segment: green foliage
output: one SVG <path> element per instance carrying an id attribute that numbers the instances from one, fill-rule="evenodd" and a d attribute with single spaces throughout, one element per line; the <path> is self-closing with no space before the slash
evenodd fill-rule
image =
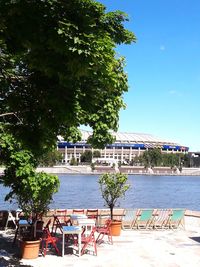
<path id="1" fill-rule="evenodd" d="M 101 156 L 101 154 L 99 150 L 95 150 L 93 153 L 93 158 L 100 158 Z"/>
<path id="2" fill-rule="evenodd" d="M 77 161 L 73 156 L 70 161 L 70 165 L 73 166 L 78 165 L 78 162 Z"/>
<path id="3" fill-rule="evenodd" d="M 100 176 L 99 180 L 100 188 L 102 196 L 105 201 L 107 206 L 110 208 L 111 218 L 112 220 L 113 218 L 113 209 L 116 205 L 119 198 L 124 197 L 126 192 L 130 187 L 130 185 L 126 183 L 128 178 L 126 174 L 119 173 L 113 174 L 115 173 L 109 174 L 107 173 Z"/>
<path id="4" fill-rule="evenodd" d="M 42 214 L 46 212 L 50 203 L 52 199 L 53 194 L 58 191 L 59 183 L 58 177 L 56 176 L 43 173 L 38 173 L 34 170 L 37 164 L 31 152 L 27 150 L 24 150 L 21 144 L 15 140 L 11 134 L 7 134 L 2 131 L 0 133 L 0 145 L 1 149 L 0 152 L 1 160 L 5 165 L 5 169 L 4 174 L 0 178 L 0 182 L 6 187 L 10 187 L 10 192 L 5 196 L 5 200 L 16 201 L 18 205 L 23 211 L 27 216 L 32 215 L 37 218 L 39 214 Z"/>
<path id="5" fill-rule="evenodd" d="M 155 149 L 151 149 L 147 151 L 144 152 L 142 156 L 142 160 L 145 167 L 149 167 L 160 166 L 160 165 L 162 161 L 162 154 L 160 149 L 156 148 Z"/>
<path id="6" fill-rule="evenodd" d="M 90 150 L 85 151 L 82 155 L 81 153 L 81 162 L 87 162 L 91 163 L 92 161 L 92 151 Z"/>
<path id="7" fill-rule="evenodd" d="M 17 138 L 36 154 L 55 144 L 57 135 L 61 135 L 67 140 L 80 140 L 80 134 L 77 129 L 81 124 L 90 125 L 93 129 L 93 136 L 89 139 L 93 147 L 103 148 L 105 144 L 114 142 L 109 130 L 117 130 L 118 124 L 119 110 L 124 107 L 122 96 L 128 89 L 127 76 L 124 70 L 124 59 L 117 56 L 115 49 L 117 44 L 128 44 L 136 40 L 133 33 L 124 28 L 124 23 L 128 20 L 126 14 L 120 11 L 106 13 L 105 6 L 92 0 L 69 0 L 65 1 L 49 0 L 26 1 L 22 0 L 0 1 L 0 49 L 1 53 L 0 64 L 0 114 L 13 112 L 14 116 L 4 116 L 3 118 Z"/>
<path id="8" fill-rule="evenodd" d="M 47 151 L 46 153 L 42 154 L 42 155 L 38 160 L 38 164 L 41 166 L 51 167 L 55 165 L 59 162 L 61 162 L 62 158 L 62 157 L 61 153 L 56 150 L 51 150 L 53 151 Z"/>
<path id="9" fill-rule="evenodd" d="M 91 166 L 92 171 L 96 170 L 95 169 L 95 163 L 92 162 L 90 166 Z"/>
<path id="10" fill-rule="evenodd" d="M 181 153 L 161 153 L 161 150 L 157 148 L 153 148 L 155 149 L 150 149 L 145 151 L 139 158 L 135 158 L 136 163 L 138 161 L 146 167 L 155 167 L 160 166 L 171 167 L 171 168 L 175 166 L 179 167 L 183 164 L 185 166 L 187 166 L 189 159 L 188 161 L 188 156 Z"/>

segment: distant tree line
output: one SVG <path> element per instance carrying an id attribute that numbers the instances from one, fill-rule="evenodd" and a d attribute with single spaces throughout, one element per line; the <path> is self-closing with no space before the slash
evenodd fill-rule
<path id="1" fill-rule="evenodd" d="M 150 167 L 171 167 L 171 168 L 175 167 L 179 168 L 186 167 L 200 167 L 200 157 L 195 157 L 190 153 L 186 154 L 180 153 L 162 153 L 160 149 L 156 148 L 144 151 L 142 155 L 136 157 L 132 160 L 130 162 L 126 161 L 126 165 L 137 166 L 143 166 L 147 168 Z M 54 150 L 46 153 L 41 156 L 39 160 L 39 166 L 52 166 L 61 163 L 62 159 L 62 156 L 60 152 L 56 150 Z M 80 160 L 81 164 L 91 164 L 93 158 L 100 158 L 101 155 L 99 150 L 90 151 L 92 150 L 86 150 L 81 156 Z M 79 163 L 73 156 L 70 161 L 70 165 L 78 165 Z M 119 162 L 119 167 L 125 163 L 123 162 Z"/>
<path id="2" fill-rule="evenodd" d="M 188 154 L 179 153 L 173 154 L 175 153 L 170 153 L 166 154 L 162 153 L 160 149 L 156 148 L 152 149 L 150 149 L 145 151 L 142 155 L 139 156 L 134 158 L 135 159 L 131 161 L 130 165 L 142 165 L 146 167 L 156 167 L 160 166 L 167 167 L 171 167 L 171 168 L 175 167 L 175 166 L 180 168 L 185 167 L 189 167 L 190 165 L 190 159 L 188 155 Z"/>

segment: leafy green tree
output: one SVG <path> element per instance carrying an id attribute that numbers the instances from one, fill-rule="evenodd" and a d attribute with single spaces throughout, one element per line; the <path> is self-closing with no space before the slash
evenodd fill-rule
<path id="1" fill-rule="evenodd" d="M 38 164 L 41 166 L 51 167 L 55 165 L 59 162 L 61 162 L 62 158 L 62 157 L 61 153 L 56 150 L 53 150 L 49 151 L 45 152 L 47 153 L 42 154 L 42 155 L 38 160 Z"/>
<path id="2" fill-rule="evenodd" d="M 77 161 L 73 156 L 70 161 L 70 165 L 73 166 L 78 165 L 78 162 Z"/>
<path id="3" fill-rule="evenodd" d="M 101 156 L 101 154 L 99 150 L 95 150 L 93 153 L 93 158 L 100 158 Z"/>
<path id="4" fill-rule="evenodd" d="M 90 0 L 69 0 L 65 1 L 53 0 L 39 0 L 35 1 L 21 0 L 0 1 L 0 113 L 4 122 L 9 123 L 9 127 L 16 137 L 36 154 L 56 143 L 56 135 L 62 135 L 67 140 L 80 140 L 80 134 L 77 128 L 81 125 L 90 125 L 93 129 L 93 135 L 89 140 L 93 147 L 102 147 L 107 143 L 113 142 L 109 129 L 117 130 L 119 110 L 124 107 L 122 96 L 128 89 L 127 76 L 124 71 L 124 57 L 118 57 L 115 51 L 116 46 L 120 44 L 128 44 L 136 40 L 134 34 L 126 29 L 123 24 L 128 20 L 127 15 L 120 11 L 106 13 L 106 9 L 103 4 Z"/>
<path id="5" fill-rule="evenodd" d="M 85 151 L 81 156 L 81 162 L 86 162 L 91 163 L 92 161 L 92 153 L 89 149 L 88 151 Z"/>
<path id="6" fill-rule="evenodd" d="M 125 196 L 126 191 L 130 188 L 130 185 L 126 183 L 128 179 L 127 175 L 120 173 L 115 173 L 117 174 L 111 173 L 113 174 L 106 173 L 102 175 L 101 175 L 98 181 L 99 185 L 100 185 L 100 189 L 102 196 L 110 210 L 111 218 L 112 220 L 113 218 L 113 208 L 117 205 L 117 201 L 121 198 Z"/>
<path id="7" fill-rule="evenodd" d="M 162 154 L 160 150 L 161 149 L 155 148 L 154 149 L 150 149 L 145 151 L 142 156 L 142 160 L 145 167 L 147 167 L 160 166 L 162 161 Z"/>
<path id="8" fill-rule="evenodd" d="M 177 167 L 180 165 L 180 161 L 181 155 L 179 154 L 170 153 L 170 154 L 168 153 L 167 154 L 163 154 L 162 157 L 163 166 L 167 166 L 173 168 L 174 166 L 178 166 Z"/>
<path id="9" fill-rule="evenodd" d="M 1 148 L 0 153 L 1 161 L 5 164 L 6 168 L 3 175 L 0 178 L 0 183 L 3 183 L 3 185 L 10 188 L 10 192 L 5 196 L 5 200 L 15 200 L 19 206 L 27 216 L 33 216 L 34 220 L 40 215 L 44 213 L 48 210 L 49 204 L 51 203 L 53 194 L 58 191 L 59 184 L 59 180 L 57 176 L 47 174 L 42 172 L 38 173 L 35 170 L 37 163 L 33 155 L 30 151 L 23 149 L 22 145 L 13 138 L 13 136 L 2 132 L 0 132 L 0 146 Z"/>

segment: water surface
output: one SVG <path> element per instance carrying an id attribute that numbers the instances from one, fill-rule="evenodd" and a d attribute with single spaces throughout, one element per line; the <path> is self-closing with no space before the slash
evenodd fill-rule
<path id="1" fill-rule="evenodd" d="M 126 193 L 126 197 L 120 201 L 120 207 L 133 208 L 184 208 L 192 210 L 200 210 L 200 176 L 153 176 L 129 175 L 129 182 L 131 185 L 131 189 Z M 104 203 L 100 193 L 98 181 L 98 175 L 59 175 L 61 185 L 58 193 L 55 194 L 50 208 L 105 208 Z M 16 205 L 9 205 L 9 203 L 4 201 L 5 194 L 9 191 L 0 184 L 0 205 L 1 209 L 16 208 Z"/>

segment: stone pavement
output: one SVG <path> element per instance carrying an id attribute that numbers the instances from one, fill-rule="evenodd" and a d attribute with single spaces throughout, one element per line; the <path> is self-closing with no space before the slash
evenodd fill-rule
<path id="1" fill-rule="evenodd" d="M 41 256 L 34 260 L 21 260 L 19 266 L 48 267 L 52 266 L 67 267 L 136 267 L 200 267 L 200 237 L 199 228 L 188 231 L 184 230 L 131 230 L 123 231 L 120 237 L 113 237 L 114 241 L 113 246 L 105 243 L 98 245 L 98 256 L 88 255 L 84 255 L 80 257 L 73 255 L 66 255 L 63 257 L 59 257 L 54 254 L 43 257 Z"/>

